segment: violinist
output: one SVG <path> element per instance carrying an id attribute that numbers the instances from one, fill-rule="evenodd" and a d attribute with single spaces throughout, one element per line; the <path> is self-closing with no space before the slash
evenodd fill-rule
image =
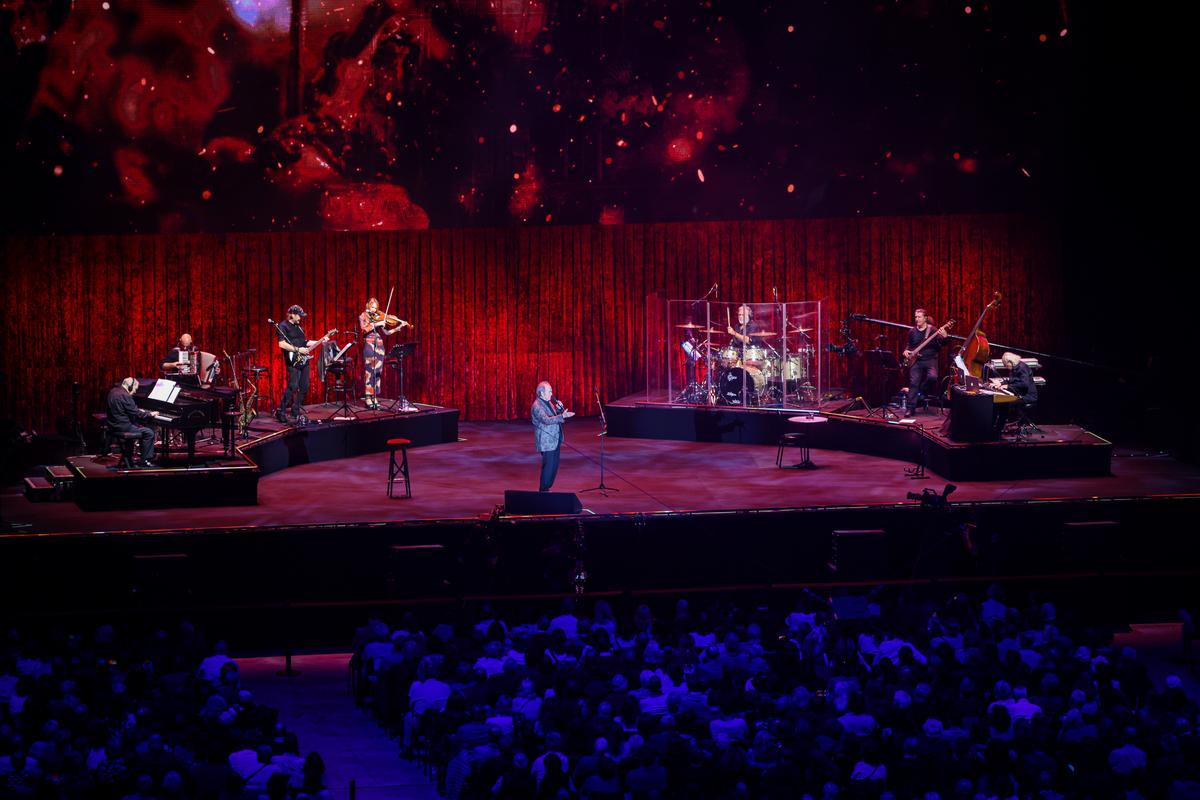
<path id="1" fill-rule="evenodd" d="M 378 298 L 372 297 L 367 302 L 363 312 L 359 316 L 360 328 L 363 334 L 364 383 L 365 401 L 367 409 L 378 409 L 378 399 L 385 351 L 383 341 L 384 336 L 394 334 L 411 323 L 379 310 Z"/>

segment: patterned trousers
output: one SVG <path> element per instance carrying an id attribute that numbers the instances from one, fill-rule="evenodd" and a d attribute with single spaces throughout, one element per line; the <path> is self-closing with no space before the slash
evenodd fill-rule
<path id="1" fill-rule="evenodd" d="M 364 390 L 366 397 L 371 398 L 379 394 L 383 364 L 385 355 L 384 345 L 382 336 L 373 333 L 366 336 L 363 341 L 364 385 Z"/>

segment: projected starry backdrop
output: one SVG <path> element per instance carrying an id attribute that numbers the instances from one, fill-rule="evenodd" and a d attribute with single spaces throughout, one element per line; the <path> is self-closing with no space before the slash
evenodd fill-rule
<path id="1" fill-rule="evenodd" d="M 3 38 L 6 173 L 27 192 L 6 227 L 29 232 L 132 232 L 386 229 L 993 211 L 1037 211 L 1060 201 L 1075 44 L 1066 0 L 1013 3 L 873 2 L 745 2 L 741 0 L 439 0 L 101 0 L 5 0 L 0 6 Z"/>

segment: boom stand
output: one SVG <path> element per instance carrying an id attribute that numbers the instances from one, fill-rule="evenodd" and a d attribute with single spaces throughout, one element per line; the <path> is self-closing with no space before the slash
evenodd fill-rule
<path id="1" fill-rule="evenodd" d="M 416 347 L 416 341 L 395 345 L 386 357 L 395 361 L 398 375 L 398 395 L 388 408 L 389 412 L 397 410 L 401 412 L 412 412 L 420 410 L 408 402 L 404 392 L 404 366 L 405 358 L 413 353 Z"/>
<path id="2" fill-rule="evenodd" d="M 607 437 L 607 422 L 605 414 L 597 391 L 596 398 L 602 425 L 602 432 L 598 435 L 601 440 L 600 447 L 600 480 L 597 486 L 582 490 L 580 493 L 594 491 L 598 491 L 602 496 L 607 497 L 610 492 L 619 492 L 619 488 L 609 487 L 605 484 L 605 441 Z"/>

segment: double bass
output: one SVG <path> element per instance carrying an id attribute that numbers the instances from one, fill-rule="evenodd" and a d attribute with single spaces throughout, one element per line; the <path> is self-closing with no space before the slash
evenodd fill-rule
<path id="1" fill-rule="evenodd" d="M 976 322 L 965 338 L 963 344 L 953 358 L 953 362 L 955 370 L 954 375 L 957 383 L 968 383 L 971 378 L 977 380 L 981 379 L 983 366 L 990 359 L 990 346 L 984 333 L 980 330 L 980 326 L 988 311 L 1000 304 L 1002 295 L 998 290 L 990 301 L 984 308 Z"/>

